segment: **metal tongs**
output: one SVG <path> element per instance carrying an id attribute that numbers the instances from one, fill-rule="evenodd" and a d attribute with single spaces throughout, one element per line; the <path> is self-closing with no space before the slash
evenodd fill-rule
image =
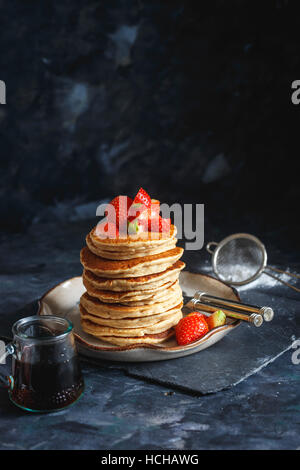
<path id="1" fill-rule="evenodd" d="M 241 303 L 233 300 L 226 299 L 211 295 L 205 292 L 197 291 L 195 294 L 193 299 L 189 302 L 188 306 L 200 311 L 211 313 L 213 313 L 217 310 L 222 310 L 228 317 L 248 322 L 259 328 L 264 320 L 268 322 L 273 320 L 274 316 L 274 310 L 270 307 L 260 307 L 248 304 Z"/>

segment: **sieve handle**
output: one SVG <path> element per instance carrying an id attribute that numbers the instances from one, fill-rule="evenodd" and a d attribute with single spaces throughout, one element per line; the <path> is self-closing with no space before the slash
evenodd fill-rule
<path id="1" fill-rule="evenodd" d="M 294 286 L 289 283 L 270 273 L 265 270 L 264 269 L 264 273 L 276 280 L 287 286 L 291 288 L 297 292 L 300 292 L 300 289 L 295 286 Z M 268 265 L 267 269 L 268 268 L 275 270 L 274 268 L 270 268 Z M 286 274 L 291 274 L 287 272 L 286 272 Z"/>
<path id="2" fill-rule="evenodd" d="M 213 254 L 214 252 L 215 251 L 211 249 L 211 246 L 218 246 L 218 243 L 213 241 L 212 241 L 208 243 L 207 242 L 206 249 L 210 254 Z"/>
<path id="3" fill-rule="evenodd" d="M 289 276 L 295 277 L 299 279 L 300 279 L 300 275 L 295 273 L 292 273 L 288 271 L 280 270 L 282 269 L 272 267 L 268 265 L 267 268 L 279 273 L 287 274 Z"/>

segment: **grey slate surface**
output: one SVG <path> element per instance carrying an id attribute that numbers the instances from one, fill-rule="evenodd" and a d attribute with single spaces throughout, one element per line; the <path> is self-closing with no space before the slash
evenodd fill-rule
<path id="1" fill-rule="evenodd" d="M 199 397 L 172 390 L 165 386 L 157 386 L 127 376 L 118 371 L 99 366 L 84 364 L 83 369 L 86 386 L 85 393 L 76 405 L 61 412 L 44 415 L 33 415 L 24 413 L 9 402 L 6 390 L 0 388 L 0 449 L 121 449 L 190 449 L 300 449 L 299 389 L 300 381 L 299 368 L 292 364 L 289 351 L 272 364 L 238 385 L 222 392 Z"/>

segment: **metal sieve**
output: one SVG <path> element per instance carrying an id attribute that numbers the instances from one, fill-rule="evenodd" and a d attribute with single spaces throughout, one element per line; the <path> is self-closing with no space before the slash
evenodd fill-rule
<path id="1" fill-rule="evenodd" d="M 264 269 L 269 269 L 276 272 L 286 274 L 300 279 L 299 275 L 268 266 L 267 265 L 267 253 L 264 245 L 258 238 L 252 235 L 244 233 L 237 233 L 227 237 L 218 243 L 211 241 L 206 246 L 207 251 L 212 255 L 212 265 L 214 272 L 219 279 L 231 285 L 244 285 L 258 278 L 262 272 L 293 289 L 300 293 L 300 289 L 288 283 L 268 272 Z M 212 246 L 216 246 L 213 251 Z"/>

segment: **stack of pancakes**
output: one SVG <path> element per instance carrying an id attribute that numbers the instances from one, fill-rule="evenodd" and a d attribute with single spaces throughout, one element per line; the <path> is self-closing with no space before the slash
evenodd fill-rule
<path id="1" fill-rule="evenodd" d="M 175 333 L 173 328 L 182 317 L 182 292 L 178 282 L 179 275 L 185 264 L 179 260 L 183 253 L 183 249 L 176 246 L 176 227 L 172 224 L 170 233 L 142 233 L 124 238 L 103 238 L 98 235 L 95 227 L 86 238 L 87 245 L 81 251 L 81 262 L 84 268 L 83 275 L 83 282 L 86 289 L 80 300 L 81 323 L 84 331 L 104 341 L 120 346 L 126 346 L 139 343 L 157 344 L 171 337 Z"/>

